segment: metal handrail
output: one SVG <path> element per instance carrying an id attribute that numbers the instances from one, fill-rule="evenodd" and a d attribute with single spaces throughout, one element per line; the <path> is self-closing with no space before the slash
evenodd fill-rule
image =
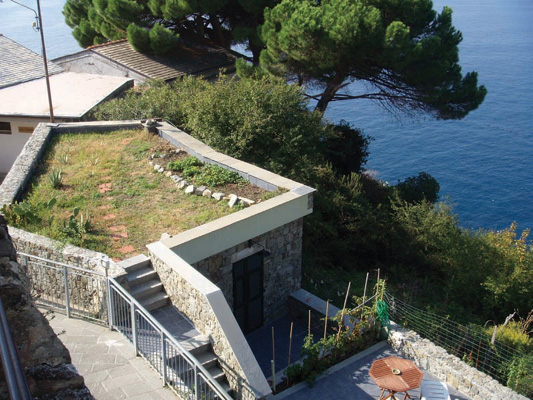
<path id="1" fill-rule="evenodd" d="M 12 399 L 31 400 L 32 398 L 28 385 L 23 372 L 9 328 L 7 318 L 1 297 L 0 300 L 0 354 L 4 371 L 5 373 L 8 390 Z"/>
<path id="2" fill-rule="evenodd" d="M 165 336 L 165 339 L 169 341 L 190 364 L 199 371 L 198 373 L 203 377 L 205 382 L 221 397 L 226 400 L 233 400 L 222 387 L 189 351 L 182 347 L 176 339 L 135 299 L 113 278 L 109 277 L 110 286 L 117 290 L 122 297 L 129 302 L 131 302 L 139 313 L 143 315 L 152 326 Z M 162 357 L 166 357 L 164 353 Z M 110 309 L 112 308 L 110 304 Z"/>
<path id="3" fill-rule="evenodd" d="M 61 267 L 65 267 L 89 274 L 96 275 L 103 277 L 107 276 L 103 273 L 78 267 L 68 264 L 53 260 L 47 259 L 26 253 L 21 252 L 17 252 L 17 256 L 22 256 L 30 258 L 39 260 L 47 263 L 51 263 Z"/>
<path id="4" fill-rule="evenodd" d="M 222 387 L 191 353 L 186 350 L 145 308 L 122 287 L 116 280 L 101 273 L 74 266 L 68 264 L 39 257 L 31 254 L 19 252 L 18 255 L 24 258 L 24 261 L 33 261 L 33 264 L 59 271 L 64 270 L 65 302 L 67 317 L 70 317 L 70 309 L 68 292 L 69 284 L 67 277 L 67 270 L 73 270 L 72 274 L 79 273 L 91 275 L 101 278 L 106 282 L 107 293 L 105 297 L 107 298 L 107 321 L 102 321 L 108 323 L 110 330 L 114 328 L 120 331 L 119 327 L 114 324 L 114 313 L 112 290 L 116 293 L 133 308 L 134 314 L 129 318 L 132 318 L 132 340 L 136 354 L 139 354 L 146 359 L 138 347 L 136 335 L 134 331 L 135 317 L 135 313 L 140 314 L 162 338 L 163 342 L 166 340 L 185 361 L 190 368 L 195 370 L 195 373 L 221 398 L 225 400 L 230 400 L 232 399 Z M 157 371 L 161 374 L 165 374 L 165 362 L 166 354 L 163 354 L 163 371 Z M 163 379 L 166 381 L 166 376 L 163 375 Z"/>

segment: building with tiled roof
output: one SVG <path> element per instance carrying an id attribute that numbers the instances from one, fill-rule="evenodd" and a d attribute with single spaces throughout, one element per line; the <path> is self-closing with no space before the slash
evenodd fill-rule
<path id="1" fill-rule="evenodd" d="M 51 120 L 45 79 L 43 58 L 20 44 L 0 34 L 0 178 L 8 172 L 18 155 L 38 124 Z M 52 62 L 48 62 L 53 108 L 56 122 L 67 122 L 81 120 L 91 110 L 101 102 L 133 86 L 133 80 L 122 77 L 66 72 L 59 66 Z"/>
<path id="2" fill-rule="evenodd" d="M 23 46 L 1 34 L 0 35 L 0 88 L 6 87 L 44 77 L 45 76 L 43 58 L 31 50 Z M 53 75 L 64 71 L 62 68 L 52 62 L 48 61 L 48 66 L 49 74 Z"/>
<path id="3" fill-rule="evenodd" d="M 68 71 L 128 77 L 133 78 L 138 83 L 151 79 L 160 79 L 168 82 L 184 75 L 195 75 L 210 78 L 216 77 L 221 69 L 233 72 L 236 58 L 242 57 L 239 53 L 216 46 L 184 39 L 180 39 L 177 46 L 166 55 L 162 56 L 146 53 L 141 53 L 134 50 L 126 39 L 89 47 L 83 51 L 56 59 L 53 61 Z"/>

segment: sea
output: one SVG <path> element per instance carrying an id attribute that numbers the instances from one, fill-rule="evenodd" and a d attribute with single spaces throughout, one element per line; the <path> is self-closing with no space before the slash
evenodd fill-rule
<path id="1" fill-rule="evenodd" d="M 464 72 L 478 71 L 479 83 L 487 86 L 488 94 L 481 106 L 460 121 L 440 121 L 424 117 L 393 114 L 377 104 L 367 100 L 331 102 L 326 113 L 327 118 L 335 122 L 344 120 L 361 129 L 373 139 L 370 146 L 370 156 L 365 169 L 390 185 L 421 172 L 428 172 L 440 182 L 440 200 L 450 203 L 462 226 L 471 229 L 504 229 L 517 222 L 519 232 L 533 226 L 533 0 L 434 0 L 434 9 L 440 12 L 446 5 L 453 9 L 453 25 L 464 34 L 460 48 L 460 64 Z M 48 59 L 52 59 L 81 50 L 71 34 L 71 30 L 64 22 L 62 11 L 64 0 L 41 0 L 41 6 Z M 32 29 L 33 12 L 8 0 L 0 0 L 0 33 L 41 54 L 40 35 Z M 347 88 L 352 94 L 364 88 L 354 83 Z M 24 0 L 18 1 L 34 10 L 37 3 Z"/>

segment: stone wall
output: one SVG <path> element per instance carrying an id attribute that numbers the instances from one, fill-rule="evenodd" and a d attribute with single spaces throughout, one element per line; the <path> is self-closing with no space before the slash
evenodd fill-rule
<path id="1" fill-rule="evenodd" d="M 75 368 L 71 363 L 70 355 L 68 351 L 57 337 L 45 318 L 35 306 L 28 290 L 29 281 L 21 267 L 16 261 L 15 252 L 4 221 L 0 215 L 0 295 L 6 311 L 9 326 L 26 379 L 33 397 L 44 399 L 88 399 L 93 397 L 85 386 L 83 378 L 76 372 Z M 0 363 L 0 398 L 9 398 L 3 370 Z"/>
<path id="2" fill-rule="evenodd" d="M 266 397 L 270 392 L 270 388 L 233 315 L 225 300 L 221 290 L 214 285 L 178 256 L 159 242 L 148 245 L 149 253 L 153 266 L 165 288 L 174 306 L 182 313 L 191 320 L 197 330 L 209 338 L 214 352 L 218 356 L 221 366 L 225 373 L 231 388 L 235 391 L 237 399 L 251 400 Z"/>
<path id="3" fill-rule="evenodd" d="M 301 288 L 301 278 L 303 219 L 301 218 L 292 222 L 219 253 L 191 265 L 221 289 L 231 309 L 233 309 L 233 263 L 249 256 L 259 251 L 267 251 L 264 259 L 263 280 L 264 288 L 263 313 L 265 322 L 273 320 L 287 312 L 287 304 L 290 294 Z"/>
<path id="4" fill-rule="evenodd" d="M 127 275 L 124 269 L 108 258 L 105 254 L 58 242 L 43 236 L 27 232 L 10 226 L 10 233 L 17 251 L 72 266 L 95 272 L 103 276 L 107 274 L 123 284 L 127 281 Z M 105 320 L 107 311 L 104 282 L 98 277 L 69 269 L 68 277 L 69 293 L 70 297 L 69 302 L 73 310 L 84 316 Z M 25 256 L 19 256 L 19 261 L 22 265 L 25 273 L 31 277 L 38 276 L 39 284 L 38 288 L 41 294 L 42 300 L 47 300 L 59 304 L 64 304 L 65 294 L 64 276 L 62 270 L 47 268 L 34 268 L 31 262 L 27 264 Z M 107 272 L 106 265 L 110 265 Z"/>
<path id="5" fill-rule="evenodd" d="M 415 361 L 417 365 L 426 370 L 444 382 L 475 400 L 495 399 L 518 400 L 527 400 L 527 398 L 502 385 L 490 376 L 468 365 L 455 356 L 448 354 L 445 349 L 432 343 L 428 339 L 423 339 L 416 333 L 392 323 L 389 338 L 389 342 L 394 349 L 402 355 Z"/>

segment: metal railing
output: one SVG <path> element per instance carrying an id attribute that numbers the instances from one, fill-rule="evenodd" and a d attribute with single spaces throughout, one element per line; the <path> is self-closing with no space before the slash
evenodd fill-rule
<path id="1" fill-rule="evenodd" d="M 18 253 L 20 264 L 24 266 L 30 280 L 31 293 L 37 302 L 66 312 L 67 316 L 76 315 L 84 318 L 88 318 L 108 324 L 110 328 L 122 333 L 133 345 L 136 353 L 145 359 L 161 376 L 166 384 L 185 400 L 232 400 L 229 395 L 192 354 L 182 347 L 166 329 L 156 320 L 114 279 L 107 276 L 103 274 L 24 253 Z"/>
<path id="2" fill-rule="evenodd" d="M 8 389 L 11 398 L 25 400 L 32 398 L 23 370 L 20 364 L 16 350 L 9 328 L 6 313 L 1 298 L 0 299 L 0 355 Z"/>
<path id="3" fill-rule="evenodd" d="M 106 277 L 107 269 L 105 274 L 46 259 L 25 253 L 18 253 L 19 262 L 24 268 L 30 280 L 30 292 L 33 298 L 38 302 L 49 307 L 65 311 L 68 318 L 72 315 L 108 323 L 108 306 Z"/>
<path id="4" fill-rule="evenodd" d="M 110 303 L 112 312 L 110 316 L 112 326 L 124 335 L 133 345 L 137 354 L 141 355 L 162 377 L 165 383 L 178 393 L 183 398 L 189 400 L 231 400 L 231 398 L 218 382 L 212 377 L 196 358 L 180 345 L 168 331 L 163 327 L 118 283 L 112 278 L 108 278 Z"/>

